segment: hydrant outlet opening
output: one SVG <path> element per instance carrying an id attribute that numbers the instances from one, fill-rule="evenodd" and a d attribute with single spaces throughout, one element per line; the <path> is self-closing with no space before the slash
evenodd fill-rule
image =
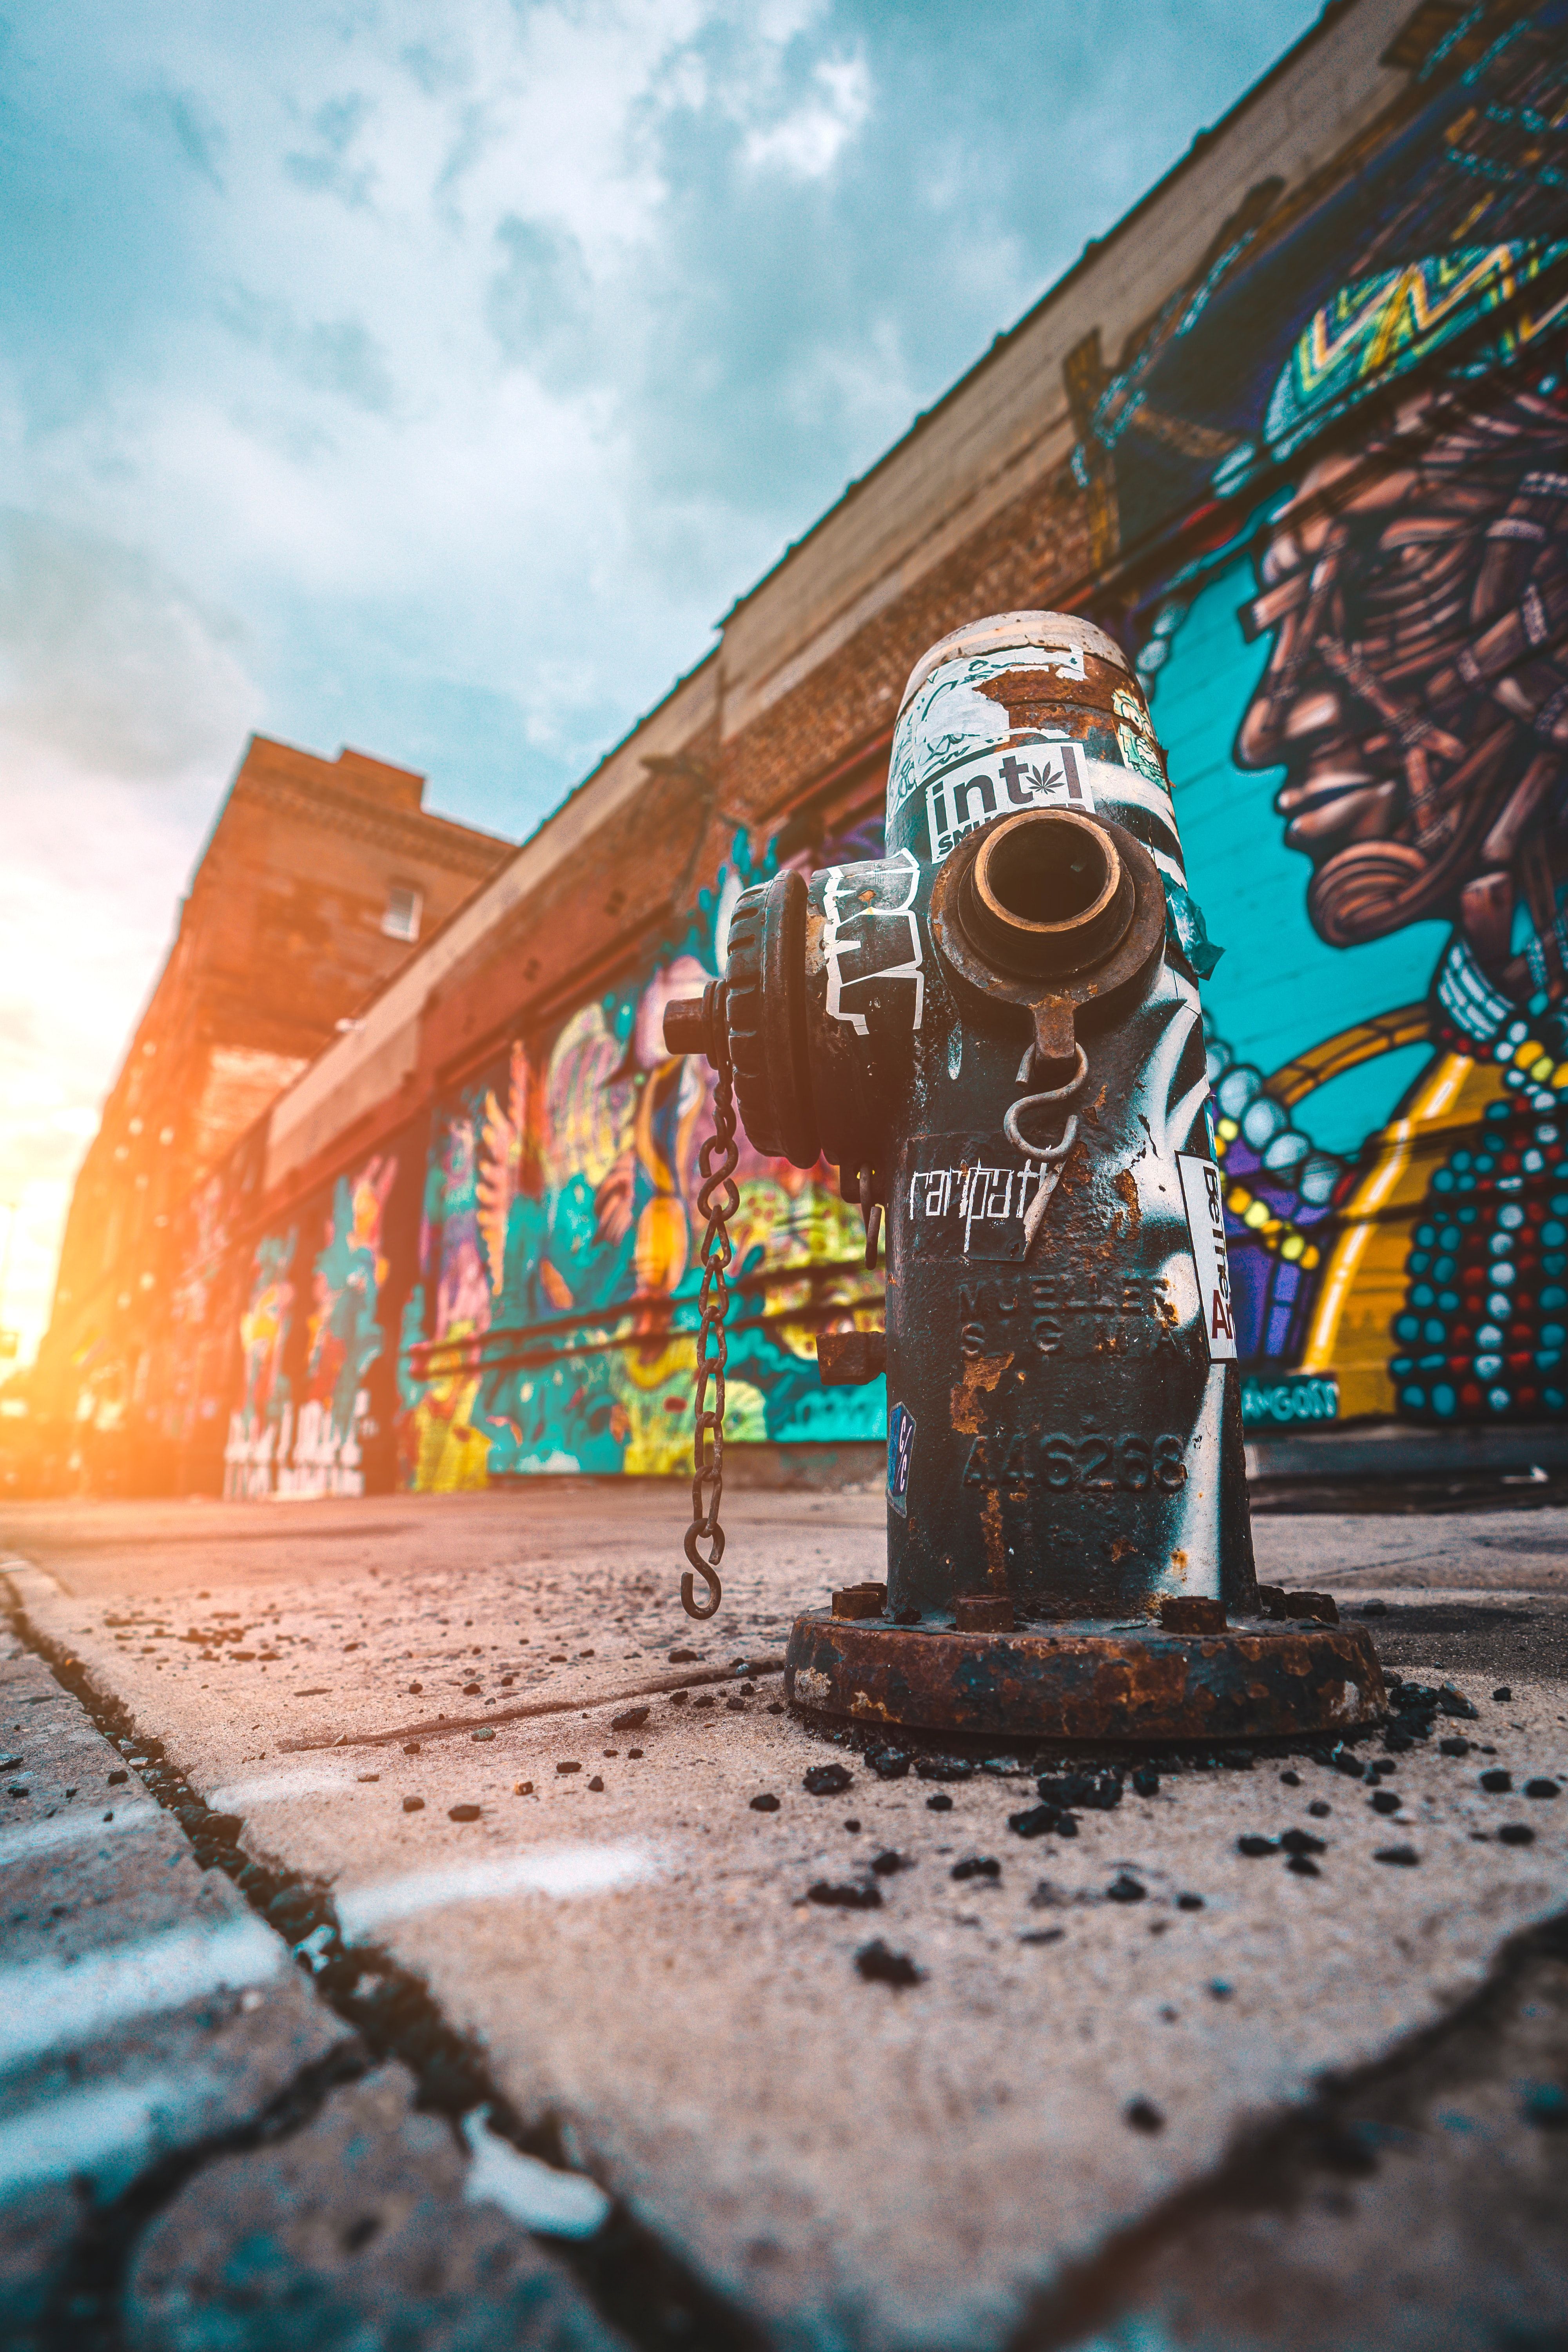
<path id="1" fill-rule="evenodd" d="M 1023 813 L 988 829 L 972 869 L 969 914 L 973 929 L 992 951 L 1016 968 L 1040 972 L 1070 971 L 1100 960 L 1114 950 L 1127 930 L 1133 910 L 1134 892 L 1114 842 L 1103 827 L 1069 810 L 1041 810 Z"/>

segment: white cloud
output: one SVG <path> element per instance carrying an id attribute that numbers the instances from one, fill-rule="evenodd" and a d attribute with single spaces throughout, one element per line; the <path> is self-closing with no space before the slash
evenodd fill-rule
<path id="1" fill-rule="evenodd" d="M 845 145 L 866 120 L 871 109 L 871 79 L 862 58 L 821 60 L 815 70 L 819 95 L 795 109 L 772 127 L 753 129 L 746 142 L 746 160 L 754 167 L 777 166 L 804 180 L 820 179 L 830 171 Z"/>

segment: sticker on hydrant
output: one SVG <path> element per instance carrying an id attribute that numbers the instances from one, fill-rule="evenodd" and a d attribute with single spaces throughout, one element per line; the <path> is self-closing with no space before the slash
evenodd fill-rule
<path id="1" fill-rule="evenodd" d="M 901 1515 L 907 1515 L 908 1483 L 915 1427 L 913 1417 L 902 1404 L 894 1404 L 889 1414 L 888 1456 L 888 1496 L 891 1507 Z"/>
<path id="2" fill-rule="evenodd" d="M 1237 1355 L 1219 1171 L 1212 1161 L 1194 1154 L 1176 1155 L 1198 1280 L 1200 1308 L 1211 1360 L 1234 1360 Z"/>

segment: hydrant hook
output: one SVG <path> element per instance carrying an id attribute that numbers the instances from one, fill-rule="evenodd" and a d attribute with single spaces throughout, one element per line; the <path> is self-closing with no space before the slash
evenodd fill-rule
<path id="1" fill-rule="evenodd" d="M 1071 1077 L 1062 1086 L 1025 1096 L 1015 1101 L 1003 1118 L 1003 1129 L 1007 1141 L 1026 1157 L 1046 1162 L 1039 1184 L 1024 1219 L 1024 1254 L 1026 1257 L 1032 1249 L 1049 1201 L 1060 1178 L 1062 1168 L 1077 1138 L 1079 1122 L 1076 1112 L 1068 1116 L 1059 1143 L 1047 1148 L 1030 1141 L 1019 1131 L 1019 1115 L 1038 1106 L 1065 1101 L 1080 1088 L 1088 1076 L 1088 1058 L 1081 1043 L 1075 1043 L 1075 1066 Z M 1036 1048 L 1030 1047 L 1025 1055 L 1018 1076 L 1026 1081 L 1036 1056 Z"/>

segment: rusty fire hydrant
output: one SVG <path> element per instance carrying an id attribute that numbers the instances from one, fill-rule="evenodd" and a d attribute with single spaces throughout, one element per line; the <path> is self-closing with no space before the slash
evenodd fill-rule
<path id="1" fill-rule="evenodd" d="M 1058 1738 L 1212 1738 L 1348 1727 L 1384 1712 L 1383 1679 L 1365 1633 L 1297 1612 L 1255 1580 L 1221 1192 L 1212 1149 L 1199 986 L 1217 958 L 1187 886 L 1173 802 L 1143 695 L 1113 640 L 1074 616 L 1024 612 L 990 617 L 945 636 L 914 668 L 891 751 L 885 856 L 810 875 L 785 869 L 740 899 L 731 925 L 724 987 L 666 1014 L 671 1050 L 731 1055 L 740 1117 L 754 1147 L 807 1168 L 826 1158 L 867 1217 L 868 1257 L 886 1216 L 887 1335 L 824 1335 L 818 1359 L 826 1381 L 888 1377 L 888 1575 L 795 1622 L 785 1689 L 797 1706 L 867 1723 Z"/>

